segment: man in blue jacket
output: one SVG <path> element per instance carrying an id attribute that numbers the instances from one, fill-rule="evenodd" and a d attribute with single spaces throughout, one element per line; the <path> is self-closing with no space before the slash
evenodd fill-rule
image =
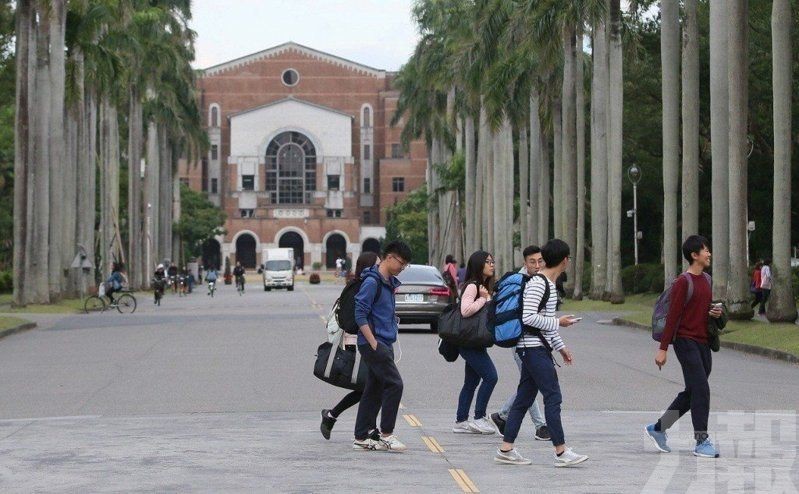
<path id="1" fill-rule="evenodd" d="M 410 248 L 402 242 L 397 241 L 389 244 L 385 249 L 381 263 L 362 272 L 363 283 L 356 297 L 355 318 L 360 329 L 358 337 L 358 350 L 368 369 L 367 377 L 356 420 L 353 448 L 359 450 L 385 450 L 399 452 L 404 451 L 407 447 L 393 434 L 403 389 L 402 379 L 394 362 L 393 343 L 397 340 L 398 324 L 395 311 L 394 291 L 402 283 L 395 277 L 407 267 L 412 256 Z M 378 414 L 381 410 L 380 440 L 370 438 L 370 425 L 375 423 Z"/>

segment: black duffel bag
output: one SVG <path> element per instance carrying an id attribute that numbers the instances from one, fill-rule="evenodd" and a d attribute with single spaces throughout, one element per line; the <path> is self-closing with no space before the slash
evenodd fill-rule
<path id="1" fill-rule="evenodd" d="M 489 327 L 489 304 L 485 305 L 479 312 L 467 318 L 462 317 L 459 303 L 449 305 L 439 317 L 438 328 L 439 337 L 445 342 L 459 347 L 470 348 L 487 348 L 493 346 L 494 339 Z"/>
<path id="2" fill-rule="evenodd" d="M 349 350 L 340 347 L 343 330 L 334 340 L 333 343 L 325 342 L 318 347 L 317 356 L 313 372 L 316 377 L 332 385 L 352 390 L 362 391 L 364 387 L 368 370 L 365 364 L 361 360 L 360 355 L 357 350 Z M 355 379 L 353 379 L 353 368 L 357 368 Z"/>

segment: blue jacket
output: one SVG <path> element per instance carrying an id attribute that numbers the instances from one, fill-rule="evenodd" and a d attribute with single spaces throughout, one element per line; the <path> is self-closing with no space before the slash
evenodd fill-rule
<path id="1" fill-rule="evenodd" d="M 370 326 L 377 340 L 389 346 L 396 341 L 398 329 L 395 312 L 395 289 L 402 284 L 396 277 L 392 276 L 386 281 L 379 272 L 376 265 L 363 271 L 362 275 L 363 281 L 360 289 L 355 298 L 355 320 L 359 327 L 366 324 Z M 358 339 L 358 345 L 367 344 L 366 338 L 359 332 Z M 375 300 L 378 288 L 378 284 L 382 284 L 379 298 Z"/>

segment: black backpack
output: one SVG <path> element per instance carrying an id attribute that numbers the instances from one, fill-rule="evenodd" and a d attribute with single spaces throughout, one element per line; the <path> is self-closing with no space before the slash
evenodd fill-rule
<path id="1" fill-rule="evenodd" d="M 346 285 L 336 303 L 336 307 L 334 311 L 336 319 L 340 328 L 348 334 L 356 334 L 360 331 L 355 319 L 355 298 L 359 291 L 363 282 L 363 278 L 359 278 Z M 383 289 L 382 283 L 378 283 L 377 291 L 373 303 L 374 305 L 380 297 Z"/>

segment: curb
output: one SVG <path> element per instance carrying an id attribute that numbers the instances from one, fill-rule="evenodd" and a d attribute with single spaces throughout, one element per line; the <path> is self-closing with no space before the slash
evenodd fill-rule
<path id="1" fill-rule="evenodd" d="M 799 357 L 790 353 L 778 350 L 741 343 L 721 340 L 719 346 L 745 353 L 761 356 L 794 364 L 799 364 Z M 650 331 L 652 327 L 620 318 L 613 318 L 611 322 L 615 325 Z"/>
<path id="2" fill-rule="evenodd" d="M 2 330 L 0 330 L 0 339 L 10 335 L 28 330 L 33 329 L 37 327 L 37 323 L 33 322 L 29 322 L 20 325 Z"/>

